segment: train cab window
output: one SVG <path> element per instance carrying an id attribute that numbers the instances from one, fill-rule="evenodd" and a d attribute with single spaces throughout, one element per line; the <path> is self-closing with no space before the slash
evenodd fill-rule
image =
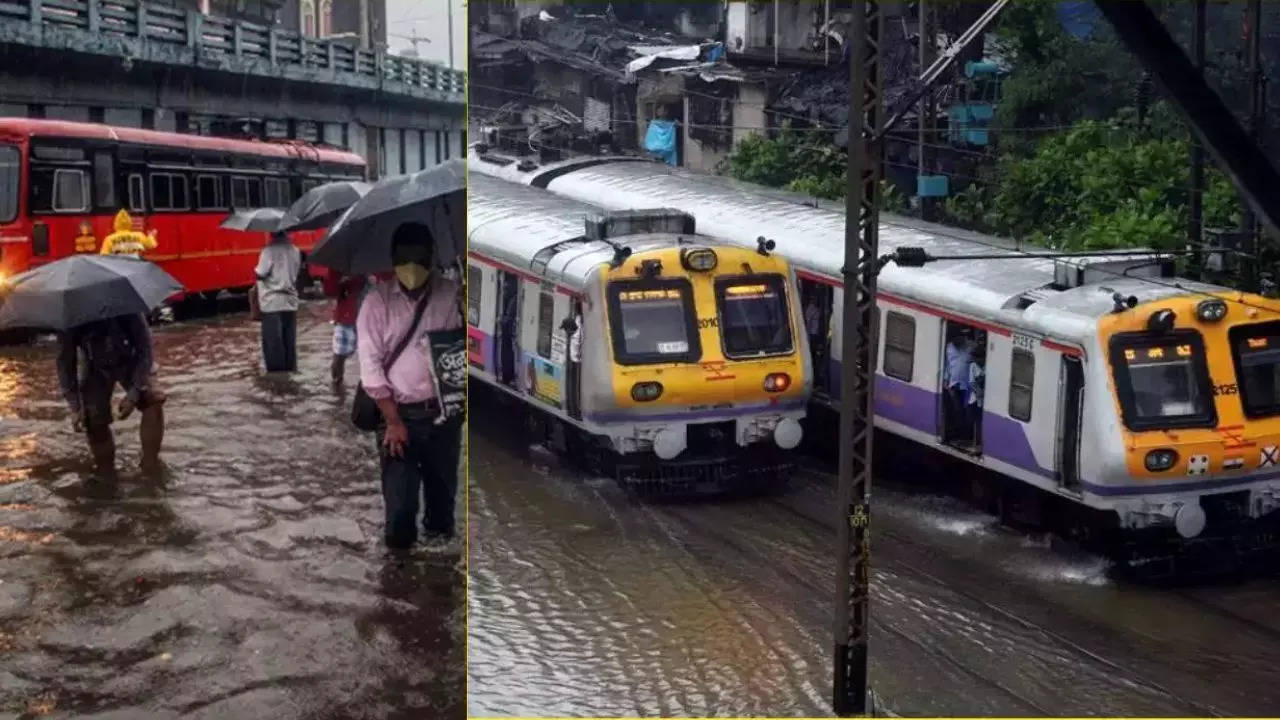
<path id="1" fill-rule="evenodd" d="M 1113 338 L 1110 349 L 1112 366 L 1125 424 L 1131 430 L 1141 430 L 1198 427 L 1213 427 L 1217 420 L 1201 335 L 1197 331 L 1185 330 L 1167 334 L 1137 333 L 1122 333 Z"/>
<path id="2" fill-rule="evenodd" d="M 537 352 L 540 357 L 549 359 L 552 354 L 552 340 L 554 327 L 554 295 L 552 291 L 544 287 L 539 294 L 537 338 Z"/>
<path id="3" fill-rule="evenodd" d="M 130 174 L 128 178 L 128 199 L 130 212 L 137 213 L 144 213 L 146 210 L 145 185 L 142 174 Z"/>
<path id="4" fill-rule="evenodd" d="M 621 365 L 634 365 L 697 361 L 702 356 L 690 283 L 683 278 L 614 281 L 607 288 L 610 324 L 615 360 Z"/>
<path id="5" fill-rule="evenodd" d="M 788 354 L 793 350 L 792 332 L 783 276 L 778 275 L 755 275 L 719 278 L 715 285 L 722 342 L 726 357 L 735 359 Z"/>
<path id="6" fill-rule="evenodd" d="M 915 330 L 915 319 L 904 314 L 890 311 L 886 315 L 886 324 L 884 358 L 884 371 L 887 376 L 908 382 L 912 382 L 913 374 Z"/>
<path id="7" fill-rule="evenodd" d="M 1011 363 L 1009 400 L 1008 413 L 1011 418 L 1025 422 L 1030 422 L 1032 416 L 1035 366 L 1035 357 L 1033 353 L 1024 349 L 1014 348 L 1012 354 Z"/>
<path id="8" fill-rule="evenodd" d="M 480 325 L 480 315 L 482 300 L 482 291 L 483 273 L 477 265 L 468 267 L 467 288 L 468 305 L 467 314 L 467 321 L 469 325 L 477 327 Z"/>
<path id="9" fill-rule="evenodd" d="M 17 216 L 19 203 L 20 181 L 20 153 L 18 148 L 10 145 L 0 145 L 0 222 L 12 222 Z"/>
<path id="10" fill-rule="evenodd" d="M 224 199 L 223 184 L 220 177 L 215 175 L 199 175 L 196 179 L 196 196 L 198 209 L 205 210 L 225 210 L 227 206 Z"/>
<path id="11" fill-rule="evenodd" d="M 1279 321 L 1237 326 L 1228 331 L 1243 408 L 1247 417 L 1256 418 L 1280 415 L 1280 322 Z"/>

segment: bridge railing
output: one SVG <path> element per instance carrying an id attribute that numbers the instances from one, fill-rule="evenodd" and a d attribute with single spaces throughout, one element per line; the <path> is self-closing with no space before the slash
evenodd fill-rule
<path id="1" fill-rule="evenodd" d="M 354 48 L 338 42 L 313 39 L 255 23 L 204 15 L 199 12 L 152 4 L 141 0 L 0 0 L 0 21 L 21 20 L 44 27 L 79 30 L 91 33 L 185 46 L 205 56 L 222 56 L 262 59 L 274 65 L 332 71 L 397 82 L 440 92 L 462 94 L 465 88 L 465 73 L 415 58 L 404 58 Z"/>

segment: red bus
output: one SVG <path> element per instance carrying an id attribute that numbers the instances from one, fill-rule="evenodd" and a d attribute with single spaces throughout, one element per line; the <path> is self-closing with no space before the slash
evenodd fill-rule
<path id="1" fill-rule="evenodd" d="M 356 154 L 294 142 L 267 142 L 218 138 L 85 123 L 0 117 L 0 279 L 75 253 L 78 246 L 99 251 L 120 209 L 129 211 L 135 231 L 154 232 L 157 246 L 142 256 L 160 264 L 192 293 L 213 293 L 225 289 L 244 289 L 252 284 L 252 269 L 268 235 L 225 230 L 218 226 L 234 208 L 286 207 L 312 187 L 335 180 L 364 180 L 366 162 Z M 292 238 L 305 255 L 323 234 L 319 231 L 294 233 Z M 312 267 L 306 273 L 320 278 L 322 270 Z"/>

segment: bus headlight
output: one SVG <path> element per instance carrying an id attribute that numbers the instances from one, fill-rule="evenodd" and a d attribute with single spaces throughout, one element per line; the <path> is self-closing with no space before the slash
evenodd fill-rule
<path id="1" fill-rule="evenodd" d="M 1160 472 L 1168 470 L 1174 466 L 1177 462 L 1178 456 L 1177 452 L 1171 449 L 1157 449 L 1147 453 L 1144 460 L 1145 467 L 1148 471 L 1155 472 Z"/>
<path id="2" fill-rule="evenodd" d="M 631 397 L 638 402 L 646 402 L 655 400 L 662 394 L 663 386 L 657 382 L 640 382 L 632 386 L 631 393 Z"/>
<path id="3" fill-rule="evenodd" d="M 767 392 L 773 393 L 782 392 L 788 389 L 792 379 L 785 373 L 771 373 L 764 378 L 763 389 Z"/>
<path id="4" fill-rule="evenodd" d="M 1196 308 L 1196 314 L 1199 319 L 1204 322 L 1216 322 L 1223 319 L 1227 313 L 1227 304 L 1221 299 L 1214 298 L 1201 301 Z"/>
<path id="5" fill-rule="evenodd" d="M 803 436 L 803 431 L 799 422 L 791 418 L 784 418 L 775 426 L 773 434 L 775 443 L 782 449 L 787 450 L 791 450 L 798 446 Z"/>

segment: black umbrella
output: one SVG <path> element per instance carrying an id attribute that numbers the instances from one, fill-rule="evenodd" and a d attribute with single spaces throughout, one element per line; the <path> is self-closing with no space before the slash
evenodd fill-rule
<path id="1" fill-rule="evenodd" d="M 252 232 L 275 232 L 285 212 L 277 208 L 257 208 L 237 211 L 227 217 L 219 226 L 225 229 Z"/>
<path id="2" fill-rule="evenodd" d="M 182 291 L 184 287 L 157 265 L 151 262 L 126 256 L 83 255 L 67 257 L 15 276 L 0 287 L 0 328 L 42 328 L 64 330 L 96 320 L 151 311 L 166 299 Z"/>
<path id="3" fill-rule="evenodd" d="M 384 272 L 391 269 L 391 240 L 394 232 L 402 223 L 415 222 L 429 226 L 435 239 L 435 263 L 442 268 L 454 267 L 465 247 L 466 201 L 466 167 L 464 159 L 454 159 L 420 172 L 381 181 L 334 224 L 325 238 L 313 248 L 309 261 L 349 274 L 364 274 Z"/>
<path id="4" fill-rule="evenodd" d="M 283 231 L 315 230 L 329 227 L 332 223 L 368 193 L 374 186 L 370 183 L 351 181 L 340 181 L 325 184 L 311 189 L 289 207 L 281 219 L 276 230 Z"/>

